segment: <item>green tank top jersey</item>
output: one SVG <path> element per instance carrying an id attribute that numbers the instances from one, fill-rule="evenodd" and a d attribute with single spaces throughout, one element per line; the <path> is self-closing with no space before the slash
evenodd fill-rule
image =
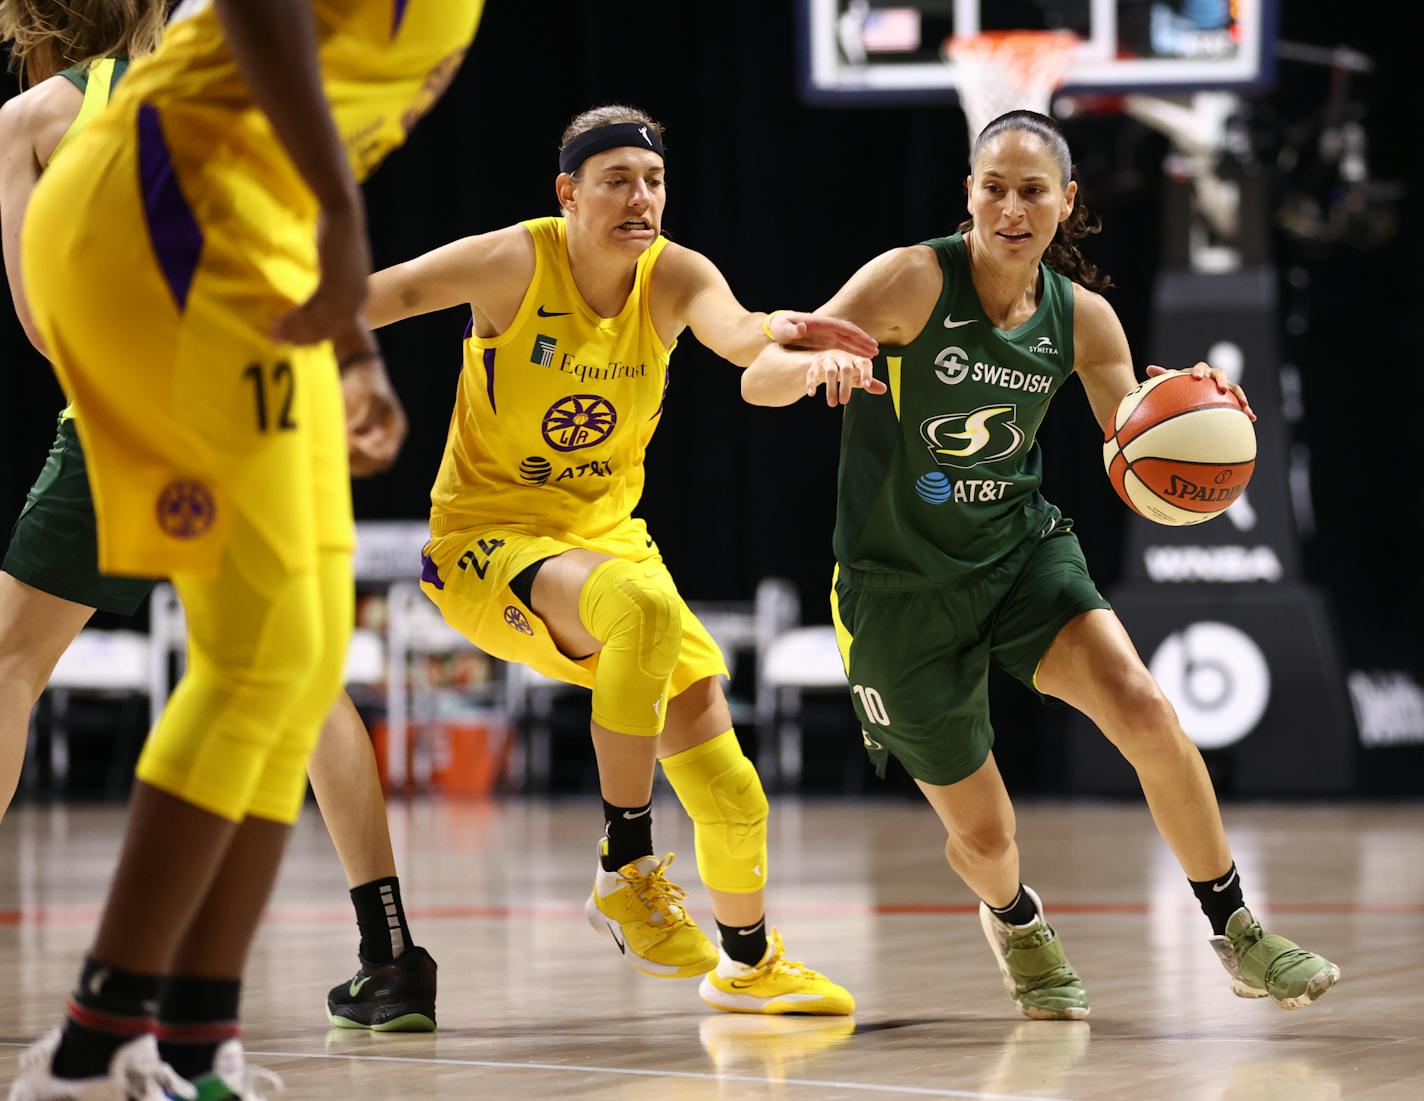
<path id="1" fill-rule="evenodd" d="M 1042 459 L 1035 437 L 1050 401 L 1073 370 L 1073 287 L 1069 279 L 1041 264 L 1042 295 L 1032 319 L 1011 331 L 995 329 L 983 310 L 971 279 L 967 247 L 961 234 L 924 242 L 936 252 L 944 278 L 940 298 L 920 334 L 904 347 L 883 346 L 874 363 L 875 375 L 890 387 L 883 397 L 857 393 L 845 409 L 838 480 L 838 509 L 833 544 L 837 562 L 864 583 L 877 576 L 891 584 L 964 580 L 984 574 L 1031 536 L 1045 536 L 1059 525 L 1062 515 L 1040 495 Z"/>
<path id="2" fill-rule="evenodd" d="M 78 113 L 50 155 L 49 163 L 53 164 L 70 143 L 107 105 L 129 65 L 128 58 L 107 58 L 84 63 L 63 70 L 58 74 L 74 84 L 83 94 L 83 101 Z M 60 413 L 61 422 L 71 420 L 75 414 L 71 403 Z"/>

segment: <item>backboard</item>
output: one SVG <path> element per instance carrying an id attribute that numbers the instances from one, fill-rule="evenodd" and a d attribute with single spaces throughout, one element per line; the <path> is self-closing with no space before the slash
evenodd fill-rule
<path id="1" fill-rule="evenodd" d="M 957 84 L 953 64 L 944 60 L 943 47 L 948 37 L 998 30 L 1069 30 L 1083 39 L 1061 88 L 1079 94 L 1142 92 L 1161 94 L 1209 89 L 1228 91 L 1264 90 L 1273 82 L 1278 0 L 800 0 L 800 84 L 806 100 L 822 105 L 938 103 L 952 102 Z"/>

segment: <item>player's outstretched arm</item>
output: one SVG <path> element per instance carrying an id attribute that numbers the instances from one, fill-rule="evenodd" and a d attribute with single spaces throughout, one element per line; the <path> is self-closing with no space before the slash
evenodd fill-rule
<path id="1" fill-rule="evenodd" d="M 370 327 L 377 328 L 414 316 L 466 304 L 490 320 L 493 331 L 500 331 L 511 321 L 534 274 L 536 259 L 532 235 L 520 224 L 487 233 L 463 238 L 408 261 L 378 271 L 369 279 L 369 294 L 364 311 Z"/>
<path id="2" fill-rule="evenodd" d="M 362 200 L 321 84 L 316 19 L 307 0 L 215 0 L 216 11 L 237 67 L 255 103 L 266 114 L 280 143 L 317 199 L 322 209 L 318 240 L 321 280 L 312 298 L 278 320 L 273 333 L 277 339 L 300 344 L 318 343 L 352 322 L 365 297 L 370 258 Z"/>
<path id="3" fill-rule="evenodd" d="M 939 268 L 931 249 L 917 247 L 888 251 L 864 265 L 816 315 L 840 319 L 856 325 L 878 343 L 906 344 L 923 324 L 923 317 L 915 320 L 916 311 L 927 314 L 939 292 Z M 870 361 L 863 356 L 835 351 L 818 352 L 766 344 L 742 376 L 742 395 L 751 405 L 786 406 L 825 385 L 828 405 L 844 404 L 856 388 L 874 394 L 885 393 L 885 384 L 873 378 Z"/>
<path id="4" fill-rule="evenodd" d="M 767 331 L 777 344 L 791 344 L 810 349 L 838 349 L 858 356 L 873 356 L 879 348 L 875 340 L 855 324 L 840 317 L 783 310 L 772 315 L 747 311 L 737 300 L 719 269 L 701 253 L 676 245 L 669 245 L 657 268 L 658 296 L 666 295 L 673 304 L 673 314 L 679 331 L 684 324 L 692 329 L 698 340 L 724 359 L 745 368 L 767 344 Z"/>

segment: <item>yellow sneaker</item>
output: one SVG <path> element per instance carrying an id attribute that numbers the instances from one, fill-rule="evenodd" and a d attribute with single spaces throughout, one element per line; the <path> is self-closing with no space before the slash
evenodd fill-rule
<path id="1" fill-rule="evenodd" d="M 676 854 L 670 853 L 661 861 L 648 855 L 612 873 L 604 871 L 600 862 L 593 890 L 585 907 L 590 926 L 613 942 L 628 965 L 648 975 L 670 978 L 689 978 L 704 974 L 718 965 L 718 951 L 688 914 L 682 902 L 686 892 L 664 876 Z"/>
<path id="2" fill-rule="evenodd" d="M 706 1003 L 717 1009 L 733 1013 L 848 1015 L 854 1012 L 855 1001 L 848 991 L 802 963 L 786 960 L 780 934 L 773 928 L 770 932 L 768 950 L 759 964 L 747 967 L 721 951 L 715 970 L 705 975 L 698 992 Z"/>

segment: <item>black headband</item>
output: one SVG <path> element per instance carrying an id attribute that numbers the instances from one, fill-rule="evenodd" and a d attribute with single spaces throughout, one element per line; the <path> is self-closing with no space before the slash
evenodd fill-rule
<path id="1" fill-rule="evenodd" d="M 646 148 L 665 158 L 664 148 L 654 126 L 630 122 L 604 125 L 575 136 L 559 153 L 559 172 L 572 174 L 591 156 L 610 149 L 622 147 Z"/>

